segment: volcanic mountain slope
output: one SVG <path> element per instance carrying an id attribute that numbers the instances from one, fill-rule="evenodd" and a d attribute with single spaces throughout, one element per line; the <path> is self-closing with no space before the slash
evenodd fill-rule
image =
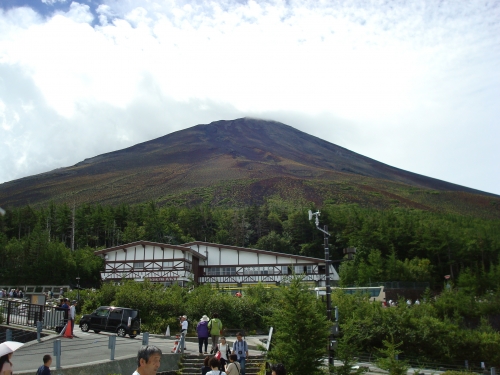
<path id="1" fill-rule="evenodd" d="M 363 156 L 278 122 L 246 118 L 229 121 L 219 121 L 204 125 L 199 125 L 121 150 L 97 156 L 71 166 L 5 183 L 0 185 L 0 200 L 3 206 L 40 205 L 50 201 L 67 202 L 136 203 L 151 199 L 167 200 L 182 197 L 182 201 L 210 200 L 215 204 L 226 198 L 223 193 L 228 191 L 242 203 L 260 203 L 266 196 L 283 193 L 288 190 L 321 204 L 324 199 L 329 197 L 335 201 L 383 201 L 425 208 L 427 204 L 417 197 L 424 194 L 428 203 L 428 193 L 448 192 L 447 201 L 463 200 L 466 196 L 487 205 L 499 198 L 486 193 L 398 169 Z M 331 194 L 338 190 L 341 195 Z"/>

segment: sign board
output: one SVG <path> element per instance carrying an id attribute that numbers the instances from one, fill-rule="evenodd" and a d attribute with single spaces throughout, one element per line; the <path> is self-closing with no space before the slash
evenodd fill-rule
<path id="1" fill-rule="evenodd" d="M 161 282 L 176 281 L 178 278 L 178 276 L 166 276 L 162 277 L 148 277 L 148 279 L 152 282 Z"/>
<path id="2" fill-rule="evenodd" d="M 45 305 L 46 301 L 46 296 L 43 294 L 32 294 L 31 296 L 30 294 L 31 304 L 41 305 Z"/>
<path id="3" fill-rule="evenodd" d="M 266 350 L 269 351 L 271 340 L 272 335 L 273 331 L 273 327 L 270 327 L 268 338 L 266 346 Z"/>

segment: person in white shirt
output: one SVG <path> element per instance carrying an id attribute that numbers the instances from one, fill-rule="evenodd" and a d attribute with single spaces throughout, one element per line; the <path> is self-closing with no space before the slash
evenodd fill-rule
<path id="1" fill-rule="evenodd" d="M 220 370 L 221 369 L 225 369 L 225 365 L 229 362 L 229 356 L 231 352 L 230 350 L 229 343 L 228 345 L 224 336 L 222 336 L 218 339 L 220 340 L 219 347 L 218 347 L 221 354 L 220 360 L 221 364 Z"/>
<path id="2" fill-rule="evenodd" d="M 153 345 L 145 345 L 140 348 L 137 357 L 138 367 L 132 375 L 155 375 L 159 369 L 161 360 L 162 352 L 159 348 Z"/>
<path id="3" fill-rule="evenodd" d="M 71 305 L 69 309 L 69 318 L 71 322 L 72 325 L 71 330 L 73 336 L 74 327 L 75 323 L 76 311 L 77 300 L 73 300 Z"/>
<path id="4" fill-rule="evenodd" d="M 184 350 L 188 350 L 186 348 L 186 344 L 185 337 L 187 333 L 188 327 L 188 323 L 186 314 L 181 317 L 180 323 L 181 327 L 181 335 L 185 336 L 184 337 Z"/>

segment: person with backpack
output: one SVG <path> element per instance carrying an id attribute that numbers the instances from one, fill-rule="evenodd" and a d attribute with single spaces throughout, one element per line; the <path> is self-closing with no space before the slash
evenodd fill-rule
<path id="1" fill-rule="evenodd" d="M 212 344 L 211 350 L 211 354 L 216 354 L 218 345 L 218 340 L 221 333 L 222 327 L 222 323 L 220 319 L 218 319 L 218 314 L 214 313 L 211 320 L 209 321 L 208 326 L 210 332 Z"/>
<path id="2" fill-rule="evenodd" d="M 207 354 L 208 340 L 209 334 L 208 323 L 209 319 L 207 315 L 203 315 L 203 316 L 197 326 L 196 330 L 197 330 L 199 349 L 199 355 L 203 355 L 202 349 L 204 343 L 204 353 Z"/>
<path id="3" fill-rule="evenodd" d="M 50 366 L 52 362 L 52 357 L 49 355 L 47 354 L 43 356 L 43 360 L 44 364 L 38 368 L 36 375 L 51 375 Z"/>
<path id="4" fill-rule="evenodd" d="M 247 359 L 249 355 L 248 350 L 248 346 L 247 342 L 243 339 L 243 335 L 240 331 L 236 335 L 237 340 L 235 342 L 234 341 L 232 354 L 236 354 L 237 356 L 237 361 L 240 363 L 241 367 L 241 375 L 245 375 L 246 359 Z"/>
<path id="5" fill-rule="evenodd" d="M 232 353 L 229 357 L 229 361 L 230 363 L 225 366 L 225 370 L 227 375 L 240 375 L 241 371 L 241 366 L 239 362 L 237 360 L 237 355 Z"/>

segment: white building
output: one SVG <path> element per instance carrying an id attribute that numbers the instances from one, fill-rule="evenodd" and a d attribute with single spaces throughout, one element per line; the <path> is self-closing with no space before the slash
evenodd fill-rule
<path id="1" fill-rule="evenodd" d="M 209 283 L 218 283 L 223 286 L 239 286 L 259 283 L 276 284 L 292 273 L 304 274 L 304 280 L 313 283 L 317 286 L 325 286 L 325 260 L 321 259 L 273 252 L 262 250 L 202 242 L 193 242 L 180 245 L 175 245 L 143 241 L 139 241 L 94 252 L 105 259 L 105 268 L 101 275 L 102 281 L 118 281 L 124 279 L 143 281 L 147 278 L 153 282 L 159 282 L 168 285 L 174 283 L 182 285 L 191 280 L 198 284 Z M 333 266 L 330 266 L 330 280 L 339 280 L 339 276 Z"/>

